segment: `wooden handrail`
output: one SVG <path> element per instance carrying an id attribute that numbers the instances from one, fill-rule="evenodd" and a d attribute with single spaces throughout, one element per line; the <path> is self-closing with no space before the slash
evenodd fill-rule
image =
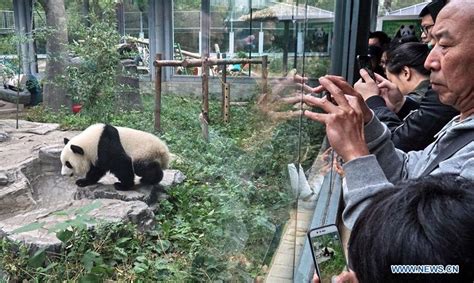
<path id="1" fill-rule="evenodd" d="M 187 67 L 191 67 L 202 66 L 203 59 L 186 59 L 182 60 L 154 60 L 154 67 L 165 66 L 172 66 L 176 67 L 178 66 Z M 248 64 L 246 63 L 255 64 L 262 64 L 263 59 L 258 58 L 254 58 L 252 59 L 244 58 L 224 59 L 208 58 L 208 65 L 217 65 L 240 64 Z"/>

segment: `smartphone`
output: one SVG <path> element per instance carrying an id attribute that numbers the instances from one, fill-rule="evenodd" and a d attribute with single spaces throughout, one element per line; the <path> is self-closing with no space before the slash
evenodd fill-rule
<path id="1" fill-rule="evenodd" d="M 362 68 L 366 70 L 371 78 L 375 81 L 375 75 L 372 69 L 371 58 L 371 56 L 369 55 L 358 55 L 357 58 L 359 69 L 363 69 Z M 363 79 L 362 80 L 365 82 Z"/>
<path id="2" fill-rule="evenodd" d="M 329 225 L 312 229 L 307 233 L 310 243 L 315 268 L 321 283 L 327 283 L 331 282 L 331 278 L 338 275 L 346 269 L 347 264 L 339 232 L 336 225 Z"/>

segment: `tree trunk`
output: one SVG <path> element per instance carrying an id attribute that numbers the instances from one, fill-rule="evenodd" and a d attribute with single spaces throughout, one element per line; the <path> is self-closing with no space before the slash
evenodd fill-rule
<path id="1" fill-rule="evenodd" d="M 89 27 L 90 25 L 89 17 L 90 9 L 90 5 L 89 0 L 83 0 L 82 5 L 82 13 L 85 26 Z"/>
<path id="2" fill-rule="evenodd" d="M 43 91 L 43 100 L 46 107 L 54 111 L 60 110 L 62 106 L 70 108 L 71 104 L 71 99 L 66 94 L 65 88 L 61 86 L 58 82 L 59 77 L 65 73 L 68 40 L 67 35 L 67 29 L 66 14 L 64 0 L 39 0 L 38 2 L 41 4 L 46 14 L 46 25 L 51 31 L 46 40 L 47 41 L 46 46 L 47 59 L 46 70 L 46 78 Z"/>

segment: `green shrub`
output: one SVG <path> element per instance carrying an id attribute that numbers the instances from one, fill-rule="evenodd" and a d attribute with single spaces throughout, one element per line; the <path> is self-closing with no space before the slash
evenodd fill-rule
<path id="1" fill-rule="evenodd" d="M 69 49 L 70 53 L 74 59 L 66 68 L 66 72 L 62 77 L 59 83 L 64 87 L 66 91 L 71 97 L 74 103 L 82 104 L 84 112 L 89 116 L 104 122 L 110 121 L 114 112 L 116 112 L 118 107 L 116 101 L 121 98 L 116 94 L 120 93 L 123 87 L 117 84 L 117 77 L 123 73 L 119 63 L 120 61 L 120 56 L 117 50 L 117 45 L 121 36 L 116 32 L 114 13 L 113 7 L 108 7 L 100 17 L 92 13 L 89 18 L 91 22 L 89 26 L 77 21 L 73 22 L 76 28 L 70 31 L 71 35 L 74 40 L 69 45 Z"/>

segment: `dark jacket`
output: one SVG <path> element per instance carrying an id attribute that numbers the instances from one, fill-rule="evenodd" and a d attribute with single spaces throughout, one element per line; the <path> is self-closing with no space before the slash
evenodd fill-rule
<path id="1" fill-rule="evenodd" d="M 366 102 L 368 106 L 372 109 L 379 120 L 387 125 L 392 134 L 391 137 L 395 147 L 406 152 L 414 150 L 421 150 L 434 141 L 434 135 L 440 131 L 453 117 L 460 113 L 450 106 L 445 105 L 440 102 L 437 93 L 432 90 L 428 83 L 426 90 L 419 103 L 412 99 L 408 96 L 405 103 L 399 112 L 395 113 L 389 110 L 383 98 L 379 96 L 370 97 Z M 420 95 L 422 88 L 416 87 L 416 95 Z"/>
<path id="2" fill-rule="evenodd" d="M 429 90 L 430 88 L 430 84 L 429 80 L 424 80 L 418 84 L 417 87 L 408 94 L 407 93 L 407 97 L 409 97 L 419 104 Z"/>

